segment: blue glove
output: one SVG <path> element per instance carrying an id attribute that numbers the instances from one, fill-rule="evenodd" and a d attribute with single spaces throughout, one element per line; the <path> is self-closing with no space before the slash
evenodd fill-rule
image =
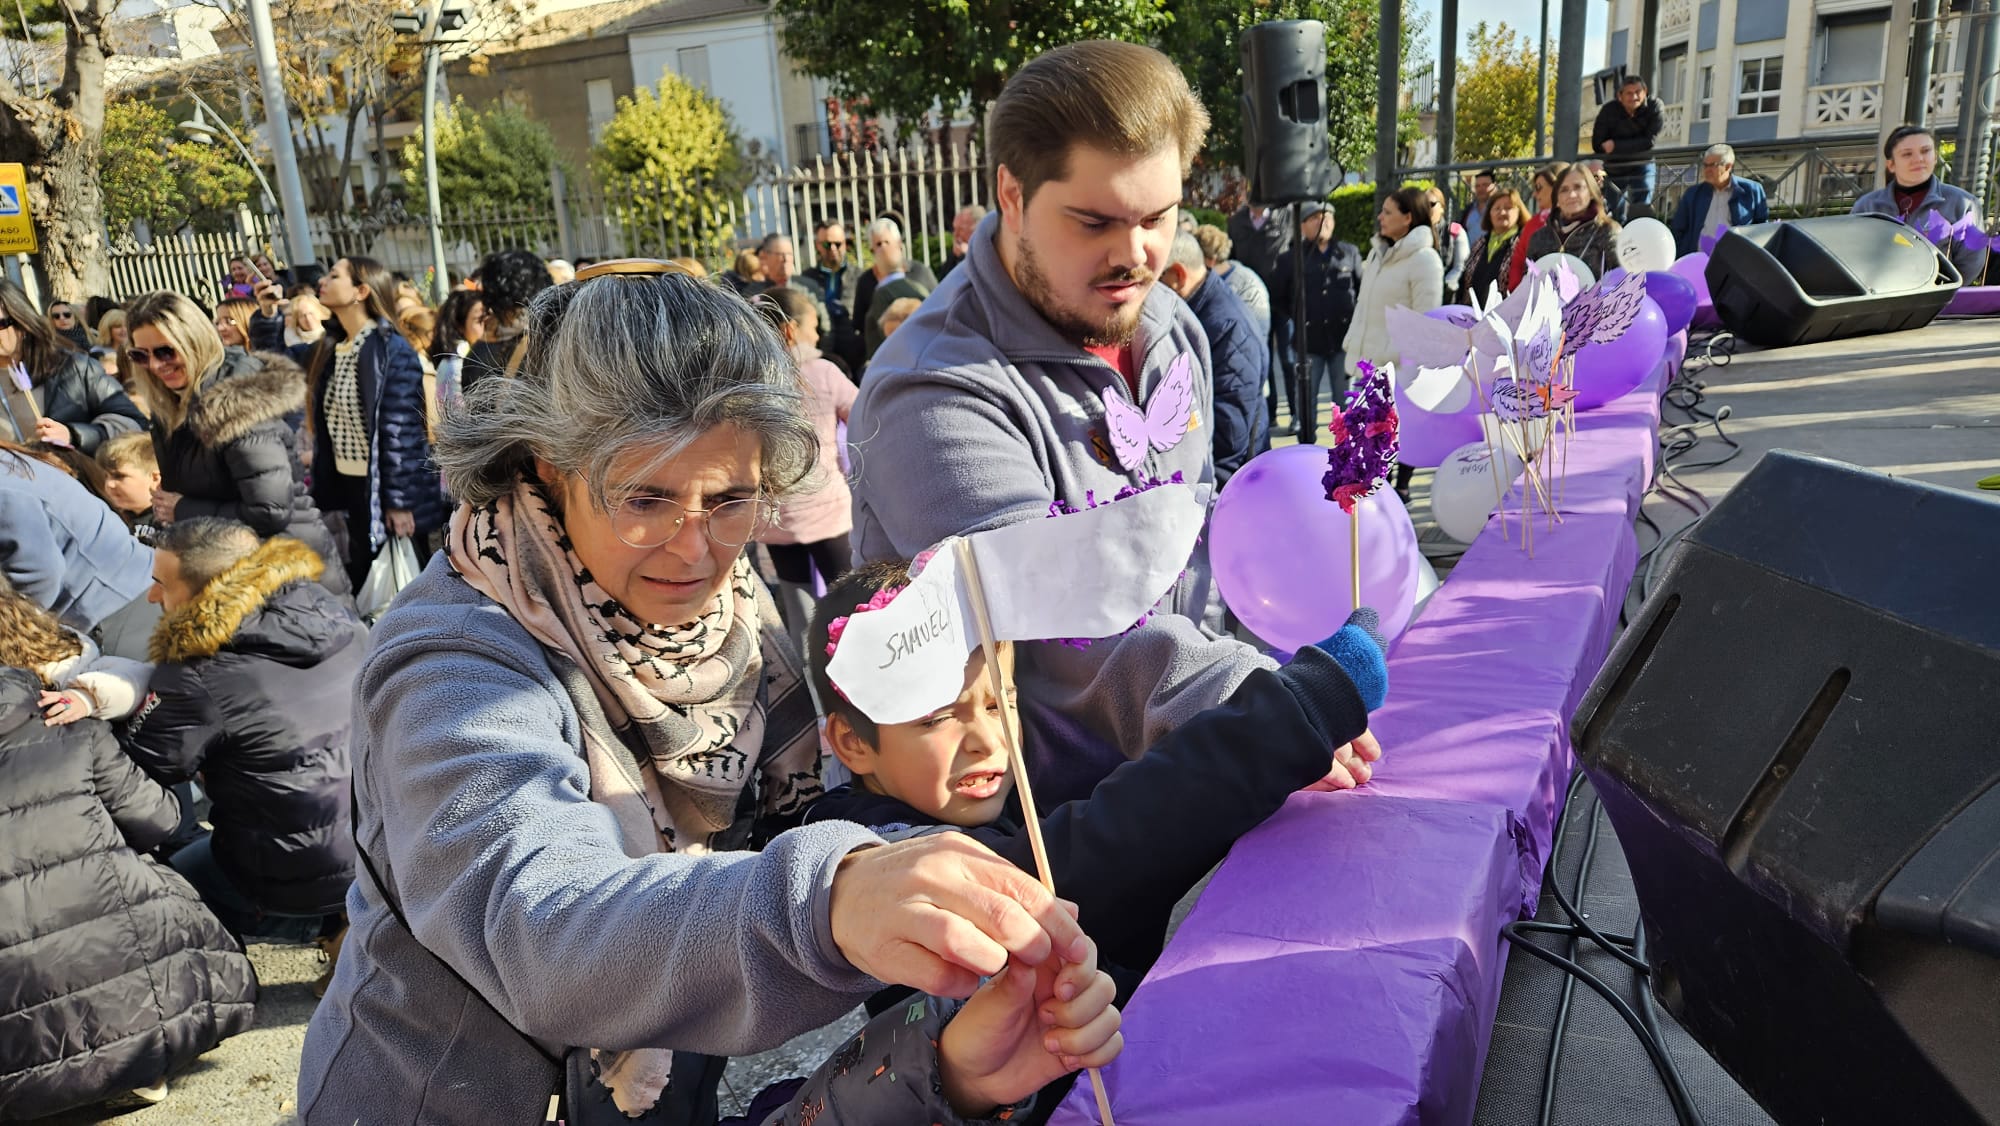
<path id="1" fill-rule="evenodd" d="M 1355 610 L 1340 631 L 1314 646 L 1332 657 L 1348 676 L 1369 712 L 1377 710 L 1385 700 L 1388 686 L 1388 675 L 1384 652 L 1386 645 L 1379 632 L 1379 619 L 1374 609 L 1362 607 Z"/>

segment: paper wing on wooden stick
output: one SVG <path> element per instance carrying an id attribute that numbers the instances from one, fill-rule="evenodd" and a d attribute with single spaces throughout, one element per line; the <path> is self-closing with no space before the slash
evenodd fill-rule
<path id="1" fill-rule="evenodd" d="M 1113 636 L 1143 620 L 1182 575 L 1206 515 L 1191 486 L 1170 482 L 1077 512 L 1014 524 L 969 536 L 996 640 L 1017 641 Z M 892 724 L 917 720 L 956 698 L 963 685 L 966 656 L 977 643 L 970 589 L 953 542 L 946 541 L 902 591 L 873 600 L 830 628 L 829 677 L 848 701 L 877 723 Z"/>

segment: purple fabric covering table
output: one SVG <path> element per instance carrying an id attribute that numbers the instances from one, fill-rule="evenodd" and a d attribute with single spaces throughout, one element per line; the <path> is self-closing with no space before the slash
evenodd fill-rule
<path id="1" fill-rule="evenodd" d="M 2000 286 L 1963 286 L 1955 293 L 1939 315 L 1948 316 L 1988 316 L 2000 314 Z"/>
<path id="2" fill-rule="evenodd" d="M 1561 525 L 1537 519 L 1531 556 L 1521 548 L 1519 521 L 1493 517 L 1431 602 L 1390 651 L 1391 695 L 1373 722 L 1386 753 L 1371 785 L 1343 794 L 1296 794 L 1278 815 L 1237 844 L 1125 1010 L 1125 1053 L 1104 1073 L 1119 1126 L 1174 1124 L 1462 1124 L 1471 1122 L 1506 960 L 1499 927 L 1534 910 L 1558 805 L 1571 771 L 1567 721 L 1607 653 L 1636 560 L 1635 513 L 1653 472 L 1661 378 L 1579 419 L 1560 496 Z M 1052 1120 L 1064 1126 L 1098 1122 L 1088 1085 L 1080 1082 Z"/>

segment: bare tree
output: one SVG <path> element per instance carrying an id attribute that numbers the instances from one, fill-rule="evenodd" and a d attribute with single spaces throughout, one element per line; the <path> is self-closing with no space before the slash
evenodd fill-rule
<path id="1" fill-rule="evenodd" d="M 0 158 L 26 165 L 29 204 L 39 227 L 42 270 L 55 297 L 74 302 L 109 291 L 111 282 L 98 171 L 104 121 L 106 60 L 110 54 L 106 31 L 116 0 L 59 0 L 57 7 L 65 23 L 61 80 L 43 94 L 24 88 L 14 76 L 0 71 Z"/>

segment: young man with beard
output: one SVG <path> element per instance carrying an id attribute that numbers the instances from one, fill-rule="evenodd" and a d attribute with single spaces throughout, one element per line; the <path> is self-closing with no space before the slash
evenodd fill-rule
<path id="1" fill-rule="evenodd" d="M 995 166 L 997 210 L 975 229 L 965 261 L 876 354 L 851 416 L 856 562 L 909 558 L 947 537 L 1047 516 L 1053 501 L 1082 506 L 1133 484 L 1180 475 L 1208 500 L 1213 493 L 1211 363 L 1208 342 L 1186 303 L 1156 281 L 1167 266 L 1184 180 L 1207 127 L 1207 115 L 1172 62 L 1152 48 L 1089 40 L 1045 53 L 1013 76 L 989 112 L 987 147 Z M 1054 643 L 1022 646 L 1017 665 L 1028 756 L 1049 805 L 1080 796 L 1119 762 L 1136 757 L 1179 724 L 1224 701 L 1252 671 L 1275 664 L 1252 647 L 1202 627 L 1220 619 L 1205 552 L 1200 548 L 1155 617 L 1124 635 L 1076 649 Z M 1112 441 L 1105 404 L 1115 398 L 1149 413 L 1149 435 L 1138 446 Z M 1367 736 L 1341 751 L 1325 785 L 1349 786 L 1366 779 L 1377 749 Z"/>

